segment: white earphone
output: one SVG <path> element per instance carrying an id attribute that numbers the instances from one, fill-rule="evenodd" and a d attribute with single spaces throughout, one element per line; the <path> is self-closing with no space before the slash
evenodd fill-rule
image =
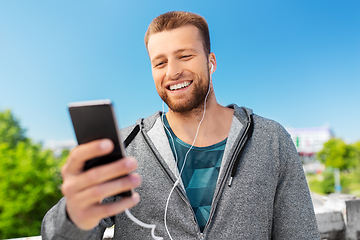
<path id="1" fill-rule="evenodd" d="M 181 180 L 181 176 L 184 169 L 188 154 L 192 149 L 193 148 L 199 132 L 199 129 L 205 117 L 206 107 L 207 98 L 208 98 L 210 92 L 212 77 L 211 75 L 213 71 L 214 66 L 212 62 L 211 64 L 211 68 L 210 79 L 208 90 L 204 101 L 204 109 L 202 117 L 198 125 L 195 135 L 194 139 L 191 146 L 186 153 L 184 159 L 181 169 L 179 169 L 179 177 L 178 175 L 177 180 L 174 184 L 167 198 L 166 205 L 165 204 L 164 222 L 165 228 L 170 240 L 173 240 L 167 225 L 167 213 L 171 196 L 174 190 Z M 174 145 L 173 146 L 175 150 L 175 161 L 177 164 L 178 158 L 177 153 Z M 165 130 L 169 132 L 169 131 L 164 124 L 164 120 L 163 119 L 164 114 L 162 114 L 162 122 L 165 129 Z M 170 135 L 172 143 L 173 145 L 174 143 L 174 139 Z M 163 104 L 163 112 L 165 112 L 164 109 L 164 101 Z"/>

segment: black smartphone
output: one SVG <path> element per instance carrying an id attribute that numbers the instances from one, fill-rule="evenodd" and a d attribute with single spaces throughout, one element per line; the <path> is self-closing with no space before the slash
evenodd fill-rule
<path id="1" fill-rule="evenodd" d="M 79 145 L 95 140 L 107 138 L 113 141 L 114 145 L 114 149 L 110 154 L 89 160 L 85 164 L 84 171 L 97 166 L 113 162 L 125 157 L 125 152 L 123 142 L 122 142 L 118 126 L 113 105 L 111 100 L 100 100 L 79 102 L 69 103 L 69 111 L 77 141 Z M 131 191 L 119 195 L 123 196 L 131 196 Z"/>

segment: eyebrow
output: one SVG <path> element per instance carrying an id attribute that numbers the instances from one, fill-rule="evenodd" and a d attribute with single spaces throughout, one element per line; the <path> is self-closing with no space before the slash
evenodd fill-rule
<path id="1" fill-rule="evenodd" d="M 181 49 L 177 50 L 174 52 L 175 54 L 180 53 L 186 51 L 191 51 L 196 52 L 196 49 L 192 48 L 188 48 L 186 49 Z"/>

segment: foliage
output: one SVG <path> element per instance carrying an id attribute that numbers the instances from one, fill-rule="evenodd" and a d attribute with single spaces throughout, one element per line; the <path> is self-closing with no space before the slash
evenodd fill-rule
<path id="1" fill-rule="evenodd" d="M 41 221 L 45 214 L 61 197 L 60 185 L 61 183 L 60 166 L 68 154 L 65 153 L 57 159 L 50 150 L 43 150 L 40 144 L 35 144 L 24 136 L 24 132 L 9 110 L 4 113 L 0 113 L 0 128 L 1 134 L 6 133 L 0 139 L 0 235 L 0 239 L 31 236 L 40 234 Z"/>
<path id="2" fill-rule="evenodd" d="M 360 141 L 357 142 L 353 144 L 352 145 L 352 146 L 355 151 L 356 165 L 357 163 L 358 168 L 360 168 Z"/>
<path id="3" fill-rule="evenodd" d="M 335 184 L 334 175 L 332 171 L 325 171 L 323 175 L 323 181 L 320 182 L 320 185 L 323 193 L 325 194 L 329 194 L 335 192 Z"/>
<path id="4" fill-rule="evenodd" d="M 343 187 L 343 193 L 354 195 L 358 197 L 360 197 L 360 179 L 359 177 L 360 173 L 360 169 L 358 168 L 353 171 L 347 173 L 347 172 L 342 173 L 342 178 L 343 178 L 345 183 Z"/>
<path id="5" fill-rule="evenodd" d="M 325 195 L 336 192 L 335 191 L 335 181 L 334 176 L 333 169 L 329 168 L 327 170 L 320 174 L 309 174 L 307 175 L 307 179 L 310 190 L 311 191 L 320 194 Z M 346 178 L 344 174 L 340 174 L 340 183 L 343 189 L 347 189 L 349 185 L 348 179 Z"/>
<path id="6" fill-rule="evenodd" d="M 323 149 L 317 154 L 317 158 L 328 167 L 337 168 L 341 171 L 353 169 L 358 166 L 357 153 L 356 148 L 352 145 L 346 144 L 343 140 L 334 138 L 325 143 Z"/>
<path id="7" fill-rule="evenodd" d="M 360 171 L 360 141 L 353 144 L 347 144 L 340 139 L 331 139 L 325 143 L 323 149 L 317 154 L 317 158 L 326 165 L 326 170 L 320 174 L 311 174 L 307 175 L 308 184 L 311 191 L 321 194 L 327 194 L 335 192 L 334 185 L 334 178 L 333 169 L 338 168 L 341 170 L 340 175 L 340 183 L 342 187 L 342 193 L 354 195 L 360 197 L 360 177 L 359 179 Z"/>
<path id="8" fill-rule="evenodd" d="M 307 179 L 310 191 L 320 194 L 325 195 L 335 192 L 334 185 L 334 176 L 330 169 L 320 174 L 308 174 Z M 340 176 L 340 181 L 342 188 L 342 193 L 349 194 L 360 197 L 360 177 L 359 179 L 360 172 L 360 168 L 350 172 L 342 172 Z"/>
<path id="9" fill-rule="evenodd" d="M 0 112 L 0 142 L 5 143 L 9 143 L 9 146 L 13 148 L 14 147 L 15 147 L 18 142 L 26 140 L 25 134 L 25 130 L 22 129 L 19 122 L 13 115 L 10 110 L 5 110 L 4 112 Z"/>

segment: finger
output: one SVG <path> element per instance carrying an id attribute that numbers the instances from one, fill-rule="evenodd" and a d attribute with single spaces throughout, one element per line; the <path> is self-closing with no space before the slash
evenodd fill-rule
<path id="1" fill-rule="evenodd" d="M 87 185 L 92 185 L 102 183 L 128 174 L 136 170 L 138 163 L 136 159 L 132 157 L 126 157 L 121 159 L 114 162 L 96 167 L 89 170 L 80 175 L 79 174 L 79 179 Z"/>
<path id="2" fill-rule="evenodd" d="M 122 159 L 108 164 L 107 164 L 96 167 L 88 170 L 78 175 L 67 176 L 69 177 L 64 182 L 62 186 L 62 191 L 64 195 L 72 195 L 73 193 L 82 191 L 85 189 L 95 185 L 101 184 L 120 177 L 128 174 L 136 170 L 137 166 L 137 160 L 132 157 L 126 157 Z"/>
<path id="3" fill-rule="evenodd" d="M 101 204 L 96 207 L 91 209 L 90 214 L 93 214 L 99 216 L 103 219 L 117 214 L 133 207 L 137 204 L 138 204 L 140 200 L 140 196 L 138 193 L 134 192 L 131 197 L 125 197 L 120 200 L 119 201 L 107 204 Z"/>
<path id="4" fill-rule="evenodd" d="M 125 197 L 116 202 L 105 204 L 101 204 L 99 203 L 88 208 L 84 210 L 78 211 L 78 209 L 73 209 L 67 203 L 67 211 L 70 218 L 75 225 L 81 229 L 85 230 L 89 230 L 94 228 L 100 221 L 100 220 L 117 214 L 135 206 L 140 201 L 140 197 L 138 193 L 134 193 L 131 197 Z"/>
<path id="5" fill-rule="evenodd" d="M 68 174 L 78 174 L 82 172 L 84 167 L 85 162 L 93 158 L 105 155 L 111 153 L 114 147 L 114 145 L 112 141 L 108 139 L 103 139 L 99 140 L 92 141 L 88 143 L 82 144 L 77 147 L 73 150 L 71 152 L 68 158 L 66 163 L 62 169 L 62 174 L 64 178 Z"/>
<path id="6" fill-rule="evenodd" d="M 98 185 L 88 188 L 83 191 L 79 193 L 70 200 L 81 203 L 82 208 L 87 208 L 87 206 L 93 205 L 103 201 L 103 199 L 107 197 L 113 196 L 117 194 L 129 191 L 140 186 L 141 182 L 141 178 L 139 174 L 133 173 L 128 176 Z"/>

